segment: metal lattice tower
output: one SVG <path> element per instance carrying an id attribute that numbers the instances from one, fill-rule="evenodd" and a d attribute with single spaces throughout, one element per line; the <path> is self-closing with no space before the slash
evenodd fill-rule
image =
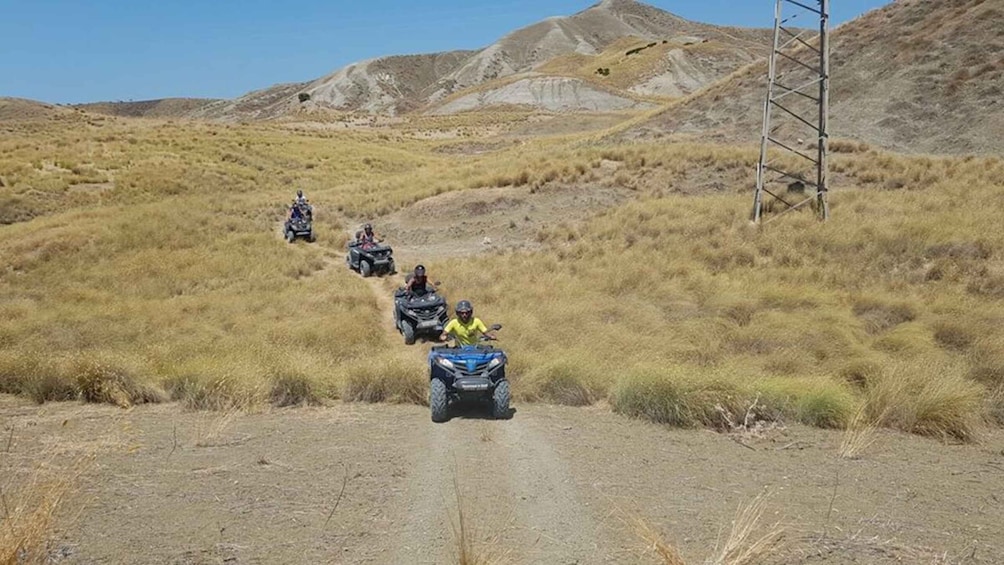
<path id="1" fill-rule="evenodd" d="M 771 212 L 776 205 L 782 206 L 773 219 L 812 202 L 821 220 L 829 219 L 827 173 L 829 84 L 829 0 L 775 0 L 775 20 L 772 50 L 769 61 L 767 97 L 764 106 L 760 153 L 756 177 L 756 188 L 752 218 L 755 223 L 761 223 L 765 210 L 765 194 L 774 200 L 766 203 Z M 818 20 L 818 28 L 797 28 L 789 24 L 797 18 Z M 816 140 L 815 149 L 798 147 L 805 144 L 801 136 Z M 813 187 L 816 193 L 807 195 L 805 186 Z M 786 8 L 790 14 L 782 20 Z M 786 188 L 784 194 L 778 187 Z"/>

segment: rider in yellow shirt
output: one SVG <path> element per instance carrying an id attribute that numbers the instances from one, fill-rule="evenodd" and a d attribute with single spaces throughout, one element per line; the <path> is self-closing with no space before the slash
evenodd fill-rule
<path id="1" fill-rule="evenodd" d="M 457 317 L 449 321 L 440 337 L 440 341 L 446 341 L 452 333 L 459 345 L 475 345 L 478 341 L 479 336 L 483 335 L 490 340 L 495 340 L 496 338 L 479 318 L 473 317 L 473 308 L 470 302 L 462 299 L 457 305 L 455 310 Z"/>

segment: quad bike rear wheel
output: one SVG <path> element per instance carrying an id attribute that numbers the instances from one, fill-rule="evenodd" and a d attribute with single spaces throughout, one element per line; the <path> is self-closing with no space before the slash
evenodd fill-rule
<path id="1" fill-rule="evenodd" d="M 446 385 L 440 379 L 434 378 L 430 380 L 430 398 L 431 420 L 438 423 L 447 421 L 448 409 L 448 402 Z"/>

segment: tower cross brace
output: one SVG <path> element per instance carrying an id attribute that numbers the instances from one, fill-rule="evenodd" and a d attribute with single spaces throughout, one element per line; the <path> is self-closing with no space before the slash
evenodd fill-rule
<path id="1" fill-rule="evenodd" d="M 759 159 L 756 171 L 756 185 L 752 218 L 755 223 L 764 223 L 766 196 L 773 198 L 770 209 L 776 204 L 783 207 L 769 221 L 812 203 L 820 220 L 829 220 L 828 189 L 828 117 L 830 72 L 829 65 L 829 0 L 775 0 L 773 44 L 769 60 L 767 96 L 764 105 Z M 788 23 L 800 17 L 818 21 L 818 35 L 812 36 L 812 29 L 796 29 Z M 797 136 L 801 130 L 816 139 L 815 148 L 798 148 L 804 142 Z M 810 186 L 816 191 L 807 197 L 803 188 Z M 787 183 L 787 191 L 784 195 L 777 187 Z"/>

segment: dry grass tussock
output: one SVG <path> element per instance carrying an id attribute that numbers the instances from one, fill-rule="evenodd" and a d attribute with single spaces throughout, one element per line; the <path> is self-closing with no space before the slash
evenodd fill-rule
<path id="1" fill-rule="evenodd" d="M 868 417 L 878 424 L 916 433 L 960 441 L 973 441 L 979 438 L 980 432 L 987 419 L 986 404 L 987 390 L 979 384 L 966 378 L 964 369 L 959 362 L 918 359 L 914 361 L 899 361 L 892 365 L 885 374 L 866 391 Z"/>
<path id="2" fill-rule="evenodd" d="M 454 561 L 457 565 L 503 565 L 511 562 L 511 548 L 506 547 L 502 538 L 502 531 L 496 527 L 487 532 L 480 528 L 471 515 L 470 509 L 460 486 L 458 478 L 454 475 L 453 483 L 455 499 L 455 504 L 452 508 L 448 508 L 449 516 L 449 522 L 453 539 Z"/>
<path id="3" fill-rule="evenodd" d="M 838 451 L 840 457 L 846 459 L 856 459 L 876 441 L 878 428 L 886 418 L 886 411 L 874 416 L 869 414 L 868 405 L 862 405 L 848 423 L 843 435 Z"/>
<path id="4" fill-rule="evenodd" d="M 79 456 L 64 464 L 52 458 L 39 465 L 27 476 L 11 471 L 0 483 L 0 501 L 3 513 L 0 517 L 0 565 L 25 565 L 50 563 L 50 543 L 53 528 L 57 520 L 69 518 L 70 509 L 67 504 L 80 476 L 92 459 L 88 456 Z"/>
<path id="5" fill-rule="evenodd" d="M 423 404 L 427 402 L 428 390 L 428 378 L 425 366 L 415 362 L 414 358 L 405 358 L 391 354 L 377 354 L 355 363 L 347 365 L 338 370 L 343 373 L 341 398 L 349 401 L 370 402 L 387 402 Z"/>
<path id="6" fill-rule="evenodd" d="M 767 494 L 762 494 L 746 504 L 739 507 L 732 521 L 728 536 L 719 546 L 714 548 L 711 555 L 704 561 L 705 565 L 751 565 L 761 562 L 778 551 L 783 541 L 784 528 L 775 524 L 762 533 L 761 521 L 766 508 Z M 642 518 L 636 517 L 631 520 L 631 524 L 636 534 L 646 542 L 649 550 L 659 562 L 665 565 L 684 565 L 688 563 L 677 548 L 665 539 L 661 533 Z"/>

